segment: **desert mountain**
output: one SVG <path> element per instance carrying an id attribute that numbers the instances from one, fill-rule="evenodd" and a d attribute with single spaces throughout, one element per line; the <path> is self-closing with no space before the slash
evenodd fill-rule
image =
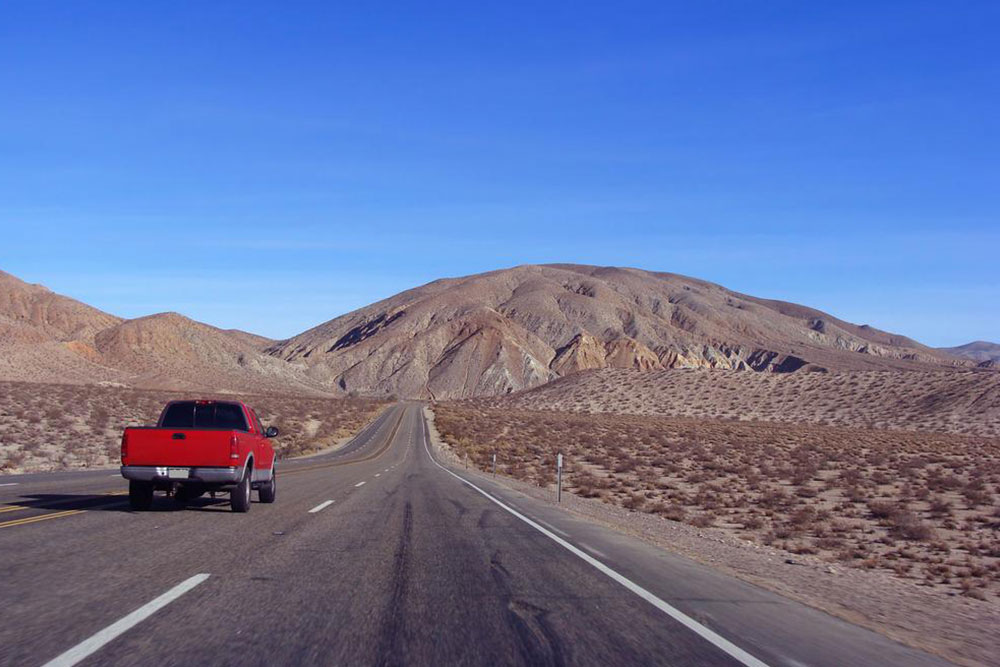
<path id="1" fill-rule="evenodd" d="M 128 374 L 130 386 L 166 389 L 194 389 L 230 391 L 260 391 L 315 392 L 320 388 L 304 378 L 293 366 L 262 353 L 242 336 L 233 334 L 190 319 L 176 313 L 162 313 L 122 322 L 96 334 L 94 344 L 97 359 Z"/>
<path id="2" fill-rule="evenodd" d="M 748 371 L 785 372 L 817 370 L 910 369 L 963 365 L 958 359 L 898 335 L 848 323 L 812 308 L 739 294 L 715 284 L 678 275 L 622 268 L 569 265 L 521 266 L 459 278 L 438 280 L 337 318 L 269 348 L 268 353 L 304 368 L 315 381 L 349 391 L 418 397 L 451 398 L 503 394 L 533 387 L 576 371 L 609 367 L 648 370 L 671 368 L 717 368 Z"/>
<path id="3" fill-rule="evenodd" d="M 19 341 L 29 342 L 91 340 L 96 333 L 121 321 L 116 317 L 72 299 L 54 293 L 40 285 L 26 283 L 7 273 L 0 271 L 0 332 L 4 343 Z"/>
<path id="4" fill-rule="evenodd" d="M 983 341 L 976 341 L 961 346 L 946 348 L 938 348 L 942 351 L 955 356 L 969 359 L 986 367 L 994 367 L 1000 364 L 1000 344 Z"/>
<path id="5" fill-rule="evenodd" d="M 0 380 L 64 383 L 109 383 L 145 388 L 203 391 L 247 391 L 319 393 L 321 389 L 289 364 L 261 353 L 260 348 L 274 341 L 240 331 L 223 331 L 170 312 L 127 321 L 36 285 L 29 284 L 0 271 Z"/>

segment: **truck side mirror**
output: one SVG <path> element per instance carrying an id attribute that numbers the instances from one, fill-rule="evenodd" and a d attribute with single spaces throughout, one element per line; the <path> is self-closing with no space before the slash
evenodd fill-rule
<path id="1" fill-rule="evenodd" d="M 279 431 L 275 426 L 271 426 L 266 429 L 265 434 L 265 438 L 273 438 L 279 436 Z"/>

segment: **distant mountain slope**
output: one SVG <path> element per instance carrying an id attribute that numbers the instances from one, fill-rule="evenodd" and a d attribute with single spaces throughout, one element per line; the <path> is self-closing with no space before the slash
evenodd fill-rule
<path id="1" fill-rule="evenodd" d="M 243 338 L 174 313 L 162 313 L 123 322 L 98 333 L 95 338 L 95 349 L 100 359 L 109 366 L 130 373 L 129 384 L 138 387 L 172 389 L 192 388 L 227 391 L 315 391 L 320 389 L 315 382 L 309 382 L 295 367 L 260 352 Z"/>
<path id="2" fill-rule="evenodd" d="M 1000 364 L 1000 344 L 983 341 L 977 341 L 960 346 L 947 348 L 939 348 L 939 350 L 955 356 L 969 359 L 979 364 L 986 364 L 993 365 Z"/>
<path id="3" fill-rule="evenodd" d="M 55 341 L 91 340 L 98 331 L 119 323 L 121 319 L 72 299 L 54 293 L 42 286 L 26 283 L 7 273 L 0 271 L 0 326 L 1 340 L 5 342 L 24 341 L 32 342 Z"/>
<path id="4" fill-rule="evenodd" d="M 221 332 L 258 350 L 263 350 L 269 348 L 279 341 L 277 340 L 237 329 L 226 329 Z"/>
<path id="5" fill-rule="evenodd" d="M 337 318 L 269 348 L 268 353 L 304 367 L 312 378 L 347 391 L 391 393 L 414 397 L 455 398 L 503 394 L 535 386 L 580 370 L 608 367 L 647 369 L 704 367 L 777 372 L 829 369 L 905 369 L 963 365 L 955 358 L 900 336 L 852 324 L 811 308 L 739 294 L 714 284 L 678 275 L 623 268 L 570 265 L 521 266 L 462 278 L 437 280 Z"/>
<path id="6" fill-rule="evenodd" d="M 160 314 L 133 320 L 123 320 L 37 285 L 29 284 L 0 271 L 0 380 L 82 384 L 105 383 L 155 389 L 172 389 L 200 391 L 323 393 L 322 388 L 295 367 L 261 352 L 260 348 L 274 343 L 268 339 L 239 331 L 223 331 L 173 313 Z"/>

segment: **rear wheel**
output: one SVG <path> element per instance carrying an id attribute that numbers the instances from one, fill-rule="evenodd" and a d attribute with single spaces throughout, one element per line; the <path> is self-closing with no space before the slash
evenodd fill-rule
<path id="1" fill-rule="evenodd" d="M 269 481 L 261 484 L 258 491 L 259 500 L 263 503 L 272 503 L 275 501 L 276 493 L 276 471 L 273 467 Z"/>
<path id="2" fill-rule="evenodd" d="M 251 478 L 252 470 L 249 464 L 245 470 L 244 475 L 240 482 L 230 491 L 230 502 L 232 511 L 243 513 L 249 511 L 251 502 Z"/>
<path id="3" fill-rule="evenodd" d="M 129 501 L 131 509 L 141 511 L 150 509 L 153 499 L 154 488 L 153 483 L 136 480 L 130 480 L 129 485 Z"/>

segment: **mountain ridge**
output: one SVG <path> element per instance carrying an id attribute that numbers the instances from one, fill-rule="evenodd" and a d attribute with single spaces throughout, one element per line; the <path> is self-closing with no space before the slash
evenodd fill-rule
<path id="1" fill-rule="evenodd" d="M 333 319 L 267 348 L 266 352 L 302 366 L 318 382 L 337 385 L 341 390 L 424 398 L 454 398 L 507 393 L 537 386 L 569 372 L 610 366 L 652 369 L 701 367 L 774 372 L 964 366 L 968 363 L 902 336 L 863 325 L 855 325 L 806 306 L 740 294 L 710 282 L 675 274 L 630 268 L 555 264 L 527 265 L 430 282 Z M 461 360 L 463 368 L 448 369 Z"/>
<path id="2" fill-rule="evenodd" d="M 332 319 L 285 340 L 274 340 L 236 329 L 224 330 L 169 312 L 125 320 L 0 272 L 0 379 L 88 383 L 102 382 L 149 388 L 284 391 L 329 394 L 350 393 L 432 399 L 501 395 L 532 388 L 580 371 L 609 368 L 649 371 L 677 368 L 709 368 L 773 373 L 971 367 L 975 362 L 866 325 L 856 325 L 807 306 L 738 293 L 714 283 L 677 274 L 622 267 L 552 264 L 521 266 L 431 281 Z"/>

